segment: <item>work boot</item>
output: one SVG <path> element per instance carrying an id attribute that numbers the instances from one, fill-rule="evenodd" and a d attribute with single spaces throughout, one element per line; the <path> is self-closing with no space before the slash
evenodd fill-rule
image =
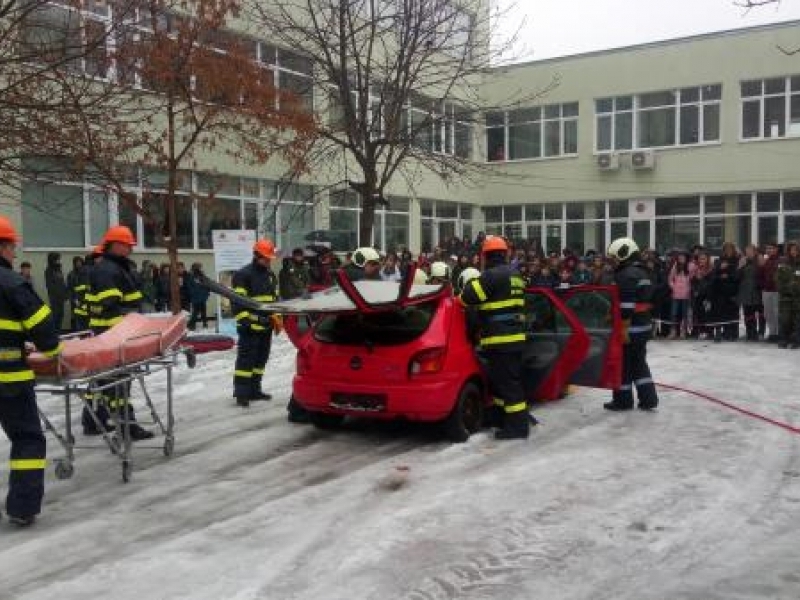
<path id="1" fill-rule="evenodd" d="M 496 404 L 489 407 L 485 414 L 484 418 L 485 426 L 491 428 L 502 428 L 504 421 L 504 412 L 502 407 Z"/>
<path id="2" fill-rule="evenodd" d="M 658 404 L 657 402 L 639 402 L 638 407 L 636 407 L 640 410 L 645 411 L 653 411 L 657 408 Z"/>
<path id="3" fill-rule="evenodd" d="M 618 412 L 632 410 L 633 408 L 632 403 L 623 403 L 616 401 L 612 401 L 606 403 L 603 405 L 604 409 L 611 411 Z"/>
<path id="4" fill-rule="evenodd" d="M 129 431 L 131 440 L 136 441 L 140 441 L 154 438 L 154 433 L 150 431 L 145 429 L 136 423 L 129 424 Z"/>
<path id="5" fill-rule="evenodd" d="M 8 515 L 8 519 L 9 523 L 17 527 L 21 528 L 25 528 L 33 525 L 36 519 L 36 515 L 18 516 Z"/>
<path id="6" fill-rule="evenodd" d="M 258 389 L 249 400 L 252 401 L 268 401 L 272 399 L 272 396 Z"/>
<path id="7" fill-rule="evenodd" d="M 250 403 L 250 398 L 236 396 L 238 397 L 235 397 L 236 404 L 237 406 L 246 408 L 249 407 Z"/>
<path id="8" fill-rule="evenodd" d="M 526 410 L 515 413 L 506 413 L 504 416 L 504 427 L 495 432 L 495 439 L 500 440 L 525 439 L 529 438 L 530 429 L 529 414 Z"/>

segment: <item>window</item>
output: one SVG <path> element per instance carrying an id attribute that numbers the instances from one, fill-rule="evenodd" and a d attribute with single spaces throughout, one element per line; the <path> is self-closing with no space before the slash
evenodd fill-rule
<path id="1" fill-rule="evenodd" d="M 541 107 L 521 108 L 505 112 L 494 111 L 486 113 L 487 161 L 492 162 L 572 155 L 576 155 L 578 151 L 578 102 L 573 103 L 555 104 Z"/>
<path id="2" fill-rule="evenodd" d="M 741 129 L 743 139 L 765 139 L 796 136 L 800 135 L 800 76 L 791 76 L 770 79 L 745 81 L 741 83 L 741 100 L 742 104 Z"/>
<path id="3" fill-rule="evenodd" d="M 309 58 L 291 51 L 277 48 L 262 42 L 257 42 L 256 58 L 264 67 L 272 72 L 274 78 L 273 85 L 283 94 L 288 94 L 294 101 L 298 101 L 302 108 L 311 111 L 313 107 L 313 88 L 311 76 L 313 71 L 313 62 Z"/>
<path id="4" fill-rule="evenodd" d="M 144 225 L 144 246 L 150 248 L 163 246 L 163 237 L 169 235 L 169 224 L 167 216 L 167 196 L 159 193 L 151 193 L 143 199 L 143 208 L 151 217 L 143 219 Z M 176 196 L 176 233 L 178 249 L 193 249 L 193 200 L 186 196 Z"/>
<path id="5" fill-rule="evenodd" d="M 198 246 L 202 249 L 212 249 L 212 230 L 232 230 L 241 229 L 241 201 L 237 199 L 214 198 L 198 200 L 198 231 L 199 237 Z"/>
<path id="6" fill-rule="evenodd" d="M 83 248 L 86 244 L 84 232 L 83 188 L 79 186 L 56 185 L 42 182 L 25 182 L 22 187 L 22 226 L 25 247 L 76 248 Z"/>
<path id="7" fill-rule="evenodd" d="M 623 96 L 612 98 L 603 98 L 595 100 L 596 122 L 596 133 L 595 146 L 597 151 L 629 150 L 636 148 L 648 148 L 698 144 L 720 141 L 720 119 L 721 85 L 716 84 L 672 90 L 666 90 L 644 93 L 634 96 Z"/>

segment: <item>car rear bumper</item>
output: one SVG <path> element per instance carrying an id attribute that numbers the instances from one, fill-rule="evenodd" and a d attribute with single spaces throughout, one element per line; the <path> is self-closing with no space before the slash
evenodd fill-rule
<path id="1" fill-rule="evenodd" d="M 444 380 L 434 375 L 419 377 L 402 384 L 393 383 L 390 387 L 371 384 L 358 384 L 351 382 L 321 381 L 317 375 L 312 377 L 296 375 L 293 381 L 293 394 L 296 401 L 307 410 L 383 419 L 403 418 L 415 421 L 437 421 L 445 418 L 452 410 L 464 381 L 449 379 Z"/>

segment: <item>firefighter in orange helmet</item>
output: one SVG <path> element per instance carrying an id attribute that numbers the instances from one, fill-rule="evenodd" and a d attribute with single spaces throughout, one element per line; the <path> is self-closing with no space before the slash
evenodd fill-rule
<path id="1" fill-rule="evenodd" d="M 240 305 L 233 303 L 233 310 L 237 325 L 238 341 L 234 377 L 234 396 L 238 406 L 247 407 L 251 401 L 270 400 L 272 396 L 262 390 L 261 385 L 265 367 L 270 354 L 272 334 L 282 331 L 282 324 L 279 315 L 267 315 L 255 313 Z M 232 284 L 234 291 L 251 299 L 264 303 L 275 302 L 278 298 L 278 278 L 271 269 L 271 263 L 277 256 L 274 242 L 263 238 L 254 244 L 252 261 L 234 274 Z"/>
<path id="2" fill-rule="evenodd" d="M 61 352 L 61 345 L 50 309 L 37 295 L 29 283 L 13 270 L 13 262 L 19 238 L 12 224 L 4 217 L 0 218 L 0 424 L 11 442 L 9 489 L 6 504 L 6 511 L 10 522 L 18 526 L 30 526 L 40 512 L 44 489 L 44 477 L 46 446 L 37 407 L 34 386 L 35 375 L 25 361 L 25 341 L 30 340 L 46 355 L 55 356 Z"/>
<path id="3" fill-rule="evenodd" d="M 527 339 L 524 316 L 525 302 L 523 278 L 515 268 L 508 264 L 508 245 L 502 237 L 490 236 L 483 243 L 481 251 L 485 269 L 479 276 L 468 281 L 459 297 L 462 304 L 476 306 L 480 325 L 480 349 L 486 360 L 486 372 L 494 402 L 490 422 L 500 428 L 495 435 L 497 439 L 523 439 L 529 436 L 530 422 L 537 422 L 529 415 L 522 379 L 522 353 Z"/>

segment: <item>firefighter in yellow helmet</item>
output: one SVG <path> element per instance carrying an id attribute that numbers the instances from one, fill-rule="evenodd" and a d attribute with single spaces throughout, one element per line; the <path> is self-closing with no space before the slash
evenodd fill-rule
<path id="1" fill-rule="evenodd" d="M 44 489 L 44 477 L 46 446 L 37 407 L 34 386 L 34 374 L 25 361 L 25 342 L 30 339 L 45 355 L 56 356 L 62 350 L 50 309 L 37 295 L 29 283 L 13 270 L 13 262 L 19 238 L 12 224 L 4 217 L 0 217 L 0 424 L 11 442 L 9 488 L 5 507 L 10 523 L 19 526 L 30 526 L 40 512 Z"/>
<path id="2" fill-rule="evenodd" d="M 466 282 L 459 298 L 464 305 L 477 307 L 480 325 L 480 347 L 486 359 L 486 371 L 494 403 L 491 422 L 501 428 L 495 434 L 497 439 L 523 439 L 529 437 L 530 420 L 522 379 L 522 353 L 526 340 L 524 316 L 525 303 L 523 278 L 515 268 L 508 264 L 508 245 L 502 237 L 490 236 L 483 242 L 482 251 L 485 269 L 479 276 Z"/>
<path id="3" fill-rule="evenodd" d="M 261 386 L 266 364 L 270 354 L 272 334 L 282 332 L 282 322 L 279 315 L 266 315 L 256 313 L 234 303 L 233 310 L 237 325 L 238 341 L 234 377 L 234 395 L 237 405 L 247 408 L 251 401 L 271 400 L 271 395 L 263 391 Z M 264 303 L 275 302 L 278 298 L 278 278 L 271 269 L 271 263 L 277 256 L 274 242 L 263 238 L 254 244 L 252 261 L 234 274 L 232 284 L 234 291 L 251 299 Z"/>

